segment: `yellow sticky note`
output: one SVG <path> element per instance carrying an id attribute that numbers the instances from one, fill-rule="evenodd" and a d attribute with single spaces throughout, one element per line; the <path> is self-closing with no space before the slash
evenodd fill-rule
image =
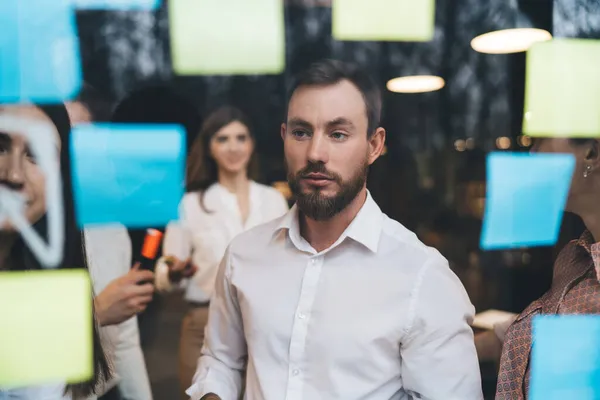
<path id="1" fill-rule="evenodd" d="M 0 273 L 0 387 L 18 387 L 45 383 L 78 382 L 89 379 L 93 373 L 92 320 L 92 290 L 87 271 L 79 270 L 53 270 Z"/>
<path id="2" fill-rule="evenodd" d="M 224 75 L 247 74 L 279 74 L 285 69 L 285 36 L 283 0 L 169 0 L 169 13 L 172 63 L 175 73 L 181 75 Z"/>
<path id="3" fill-rule="evenodd" d="M 529 49 L 527 53 L 525 103 L 523 132 L 533 137 L 558 137 L 585 138 L 600 137 L 600 40 L 582 39 L 558 39 L 536 44 Z"/>
<path id="4" fill-rule="evenodd" d="M 332 34 L 335 39 L 347 41 L 412 41 L 419 42 L 432 40 L 435 28 L 435 0 L 333 0 L 332 7 Z"/>

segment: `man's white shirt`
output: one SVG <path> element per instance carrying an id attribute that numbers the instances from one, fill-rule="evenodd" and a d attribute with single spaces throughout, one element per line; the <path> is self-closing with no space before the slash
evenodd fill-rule
<path id="1" fill-rule="evenodd" d="M 482 396 L 479 367 L 471 327 L 474 309 L 462 285 L 439 252 L 422 244 L 413 233 L 385 215 L 367 192 L 366 202 L 340 238 L 326 250 L 317 253 L 300 234 L 297 206 L 280 218 L 252 229 L 236 237 L 230 245 L 220 266 L 211 303 L 205 343 L 192 386 L 187 391 L 192 400 L 198 400 L 207 393 L 215 393 L 225 400 L 237 400 L 241 394 L 243 373 L 246 369 L 245 400 L 354 399 L 376 400 L 407 399 L 480 400 Z"/>

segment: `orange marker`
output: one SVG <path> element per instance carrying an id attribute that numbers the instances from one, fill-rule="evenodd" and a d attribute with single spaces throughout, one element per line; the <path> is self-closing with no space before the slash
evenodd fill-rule
<path id="1" fill-rule="evenodd" d="M 145 237 L 141 252 L 142 257 L 140 269 L 154 270 L 155 260 L 162 240 L 163 234 L 161 231 L 154 229 L 148 229 Z"/>

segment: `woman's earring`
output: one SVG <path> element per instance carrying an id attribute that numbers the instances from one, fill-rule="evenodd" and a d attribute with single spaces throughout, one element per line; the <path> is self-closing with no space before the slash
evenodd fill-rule
<path id="1" fill-rule="evenodd" d="M 583 173 L 583 177 L 586 178 L 590 175 L 592 171 L 592 167 L 591 165 L 587 165 Z"/>

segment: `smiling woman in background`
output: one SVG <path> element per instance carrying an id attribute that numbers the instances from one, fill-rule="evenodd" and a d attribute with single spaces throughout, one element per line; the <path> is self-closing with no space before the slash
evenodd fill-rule
<path id="1" fill-rule="evenodd" d="M 25 216 L 38 234 L 47 240 L 47 230 L 45 180 L 44 173 L 37 164 L 35 158 L 31 152 L 29 142 L 18 132 L 0 132 L 0 185 L 23 195 L 28 200 Z M 56 155 L 60 155 L 60 161 L 63 195 L 63 204 L 65 223 L 65 237 L 62 262 L 58 268 L 73 268 L 87 265 L 82 249 L 85 242 L 76 225 L 74 216 L 69 155 L 69 143 L 70 123 L 66 109 L 62 106 L 14 105 L 16 106 L 0 106 L 0 115 L 23 118 L 37 122 L 53 124 L 58 146 Z M 111 377 L 111 372 L 94 322 L 93 338 L 94 346 L 94 362 L 95 372 L 93 378 L 88 382 L 70 385 L 58 384 L 21 388 L 0 388 L 0 399 L 33 400 L 82 399 L 93 397 L 99 390 L 99 385 Z M 10 271 L 17 270 L 38 270 L 42 267 L 13 226 L 8 221 L 0 229 L 0 270 Z M 42 359 L 44 355 L 40 354 L 38 358 Z"/>
<path id="2" fill-rule="evenodd" d="M 276 189 L 257 183 L 253 180 L 257 170 L 254 138 L 251 132 L 247 118 L 240 110 L 232 107 L 223 107 L 211 114 L 206 120 L 190 151 L 187 167 L 187 193 L 182 200 L 180 207 L 181 219 L 178 223 L 169 224 L 166 232 L 163 250 L 164 257 L 158 261 L 156 271 L 156 289 L 169 292 L 177 284 L 185 288 L 185 297 L 191 307 L 183 321 L 180 345 L 180 380 L 182 392 L 186 390 L 191 383 L 201 352 L 208 313 L 208 304 L 212 293 L 218 265 L 230 241 L 238 234 L 248 229 L 283 215 L 288 209 L 286 200 Z M 193 274 L 191 280 L 181 280 Z"/>

